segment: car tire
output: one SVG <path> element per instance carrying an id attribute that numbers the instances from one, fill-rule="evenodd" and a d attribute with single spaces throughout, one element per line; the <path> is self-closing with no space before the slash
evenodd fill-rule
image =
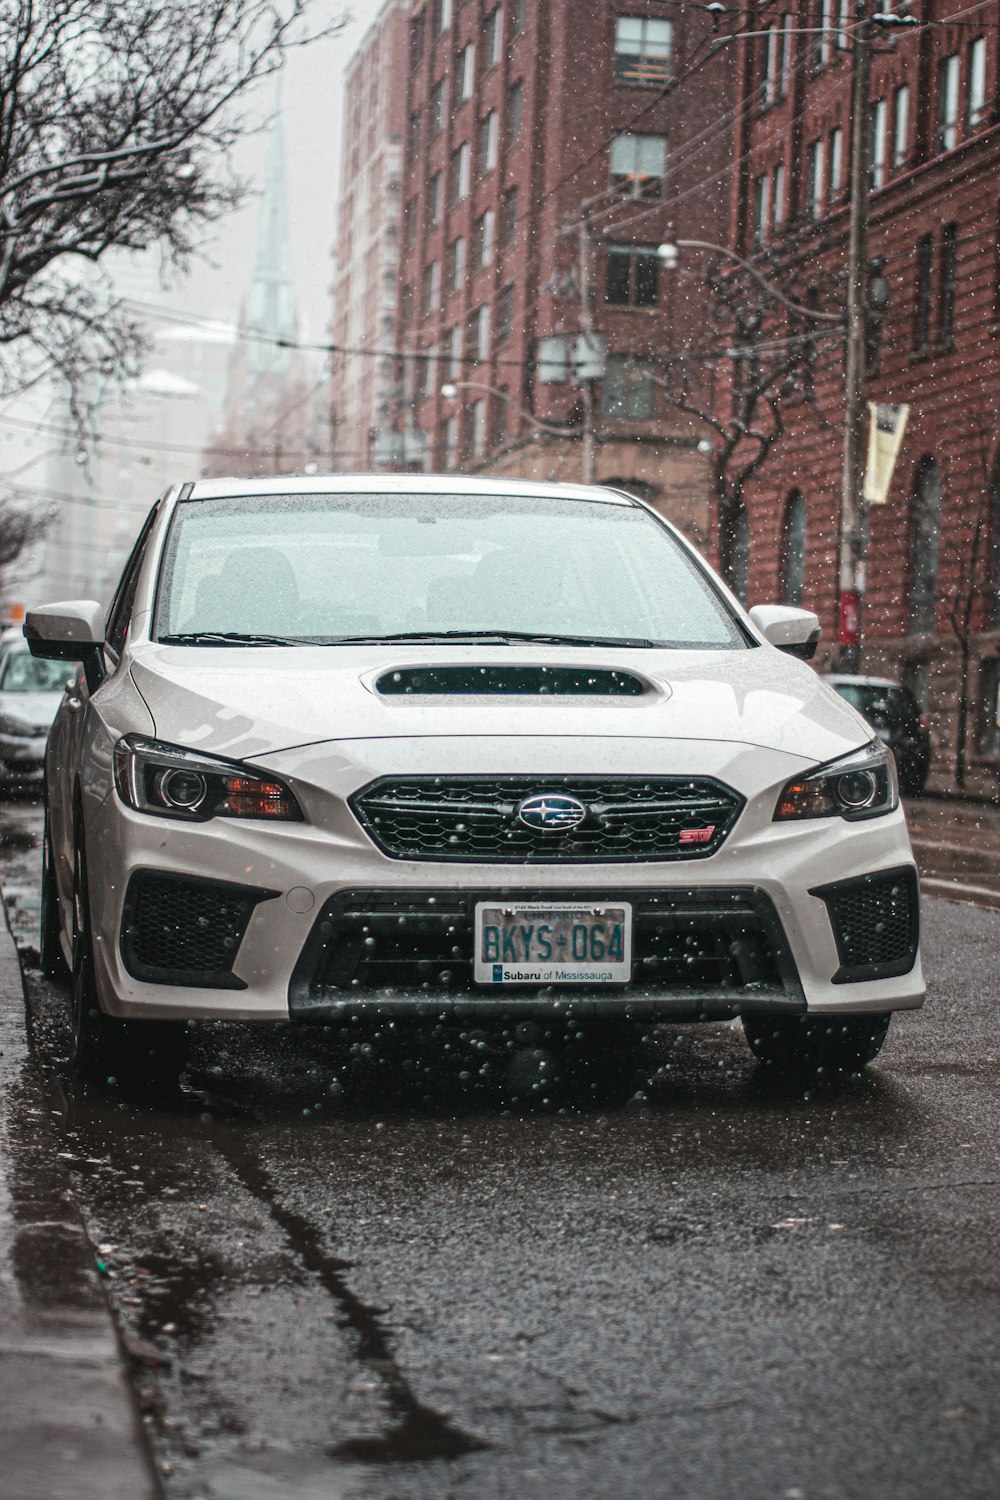
<path id="1" fill-rule="evenodd" d="M 73 962 L 71 976 L 71 1028 L 70 1063 L 77 1076 L 86 1083 L 116 1083 L 127 1089 L 152 1083 L 175 1084 L 186 1064 L 188 1048 L 187 1027 L 180 1023 L 148 1021 L 128 1022 L 106 1015 L 100 1007 L 93 961 L 93 941 L 82 821 L 78 821 L 75 844 L 73 928 Z"/>
<path id="2" fill-rule="evenodd" d="M 886 1013 L 877 1015 L 813 1017 L 775 1017 L 748 1015 L 742 1017 L 743 1030 L 748 1044 L 760 1063 L 774 1074 L 809 1075 L 835 1077 L 858 1073 L 878 1055 L 885 1041 L 892 1014 Z"/>
<path id="3" fill-rule="evenodd" d="M 48 825 L 46 818 L 43 834 L 43 856 L 41 897 L 39 951 L 41 972 L 49 979 L 65 980 L 70 977 L 70 971 L 63 954 L 60 943 L 60 923 L 59 900 L 54 870 L 54 859 Z"/>

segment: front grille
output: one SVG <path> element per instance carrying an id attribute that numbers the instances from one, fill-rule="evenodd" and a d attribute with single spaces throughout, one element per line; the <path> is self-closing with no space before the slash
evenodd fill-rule
<path id="1" fill-rule="evenodd" d="M 255 905 L 276 893 L 199 878 L 142 872 L 132 876 L 126 893 L 121 940 L 122 957 L 127 971 L 138 980 L 182 986 L 245 989 L 247 984 L 232 974 L 233 963 Z"/>
<path id="2" fill-rule="evenodd" d="M 911 971 L 916 960 L 919 940 L 919 903 L 916 873 L 912 867 L 903 867 L 817 888 L 811 892 L 826 903 L 841 963 L 833 983 L 843 983 L 898 976 Z"/>
<path id="3" fill-rule="evenodd" d="M 379 778 L 350 800 L 356 817 L 379 848 L 391 857 L 412 860 L 521 863 L 570 863 L 696 859 L 711 855 L 722 845 L 745 802 L 735 791 L 708 777 L 522 777 L 471 776 Z M 527 798 L 548 793 L 573 796 L 587 807 L 586 818 L 572 830 L 552 832 L 527 826 L 518 819 L 518 808 Z"/>
<path id="4" fill-rule="evenodd" d="M 754 888 L 635 891 L 518 891 L 506 889 L 474 892 L 375 890 L 344 891 L 326 903 L 292 975 L 289 998 L 292 1017 L 322 1016 L 360 1002 L 398 1009 L 464 1002 L 486 1008 L 520 1007 L 531 998 L 551 1007 L 554 992 L 567 1003 L 607 1002 L 609 989 L 648 1010 L 686 1000 L 693 1005 L 715 1003 L 725 1014 L 766 1003 L 804 1010 L 803 992 L 781 925 L 769 897 Z M 510 900 L 583 900 L 603 905 L 626 899 L 633 906 L 633 977 L 630 985 L 586 989 L 582 986 L 518 986 L 501 994 L 473 985 L 474 912 L 477 901 L 497 899 Z"/>
<path id="5" fill-rule="evenodd" d="M 601 696 L 642 696 L 645 690 L 642 680 L 629 673 L 608 669 L 561 666 L 497 665 L 468 664 L 396 669 L 382 675 L 375 683 L 377 691 L 384 695 L 412 695 Z"/>

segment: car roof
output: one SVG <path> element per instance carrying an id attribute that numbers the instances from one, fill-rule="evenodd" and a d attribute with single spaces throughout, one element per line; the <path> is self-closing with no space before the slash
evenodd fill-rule
<path id="1" fill-rule="evenodd" d="M 499 495 L 567 499 L 643 508 L 637 499 L 623 491 L 595 485 L 565 484 L 517 479 L 457 475 L 362 473 L 306 476 L 294 475 L 242 478 L 238 477 L 198 479 L 183 487 L 179 498 L 201 499 L 294 494 L 349 494 L 366 493 L 412 495 Z"/>

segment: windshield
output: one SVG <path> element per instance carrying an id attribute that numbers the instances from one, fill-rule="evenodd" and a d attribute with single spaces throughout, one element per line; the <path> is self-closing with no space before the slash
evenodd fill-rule
<path id="1" fill-rule="evenodd" d="M 65 683 L 75 675 L 73 666 L 64 662 L 34 658 L 26 651 L 17 651 L 10 654 L 0 670 L 0 691 L 18 693 L 62 691 Z"/>
<path id="2" fill-rule="evenodd" d="M 916 707 L 899 688 L 865 684 L 841 684 L 836 684 L 836 692 L 855 708 L 876 728 L 887 728 L 918 716 Z"/>
<path id="3" fill-rule="evenodd" d="M 154 632 L 157 639 L 220 635 L 265 636 L 293 642 L 510 633 L 703 648 L 739 648 L 747 643 L 724 602 L 686 553 L 648 513 L 632 506 L 541 497 L 403 495 L 292 495 L 181 502 L 176 511 L 162 567 Z"/>

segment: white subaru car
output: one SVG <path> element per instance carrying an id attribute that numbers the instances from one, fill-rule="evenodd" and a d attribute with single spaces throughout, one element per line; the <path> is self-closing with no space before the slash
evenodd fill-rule
<path id="1" fill-rule="evenodd" d="M 856 1070 L 879 1052 L 893 1011 L 921 1005 L 918 888 L 891 752 L 806 663 L 820 635 L 816 615 L 773 604 L 745 612 L 683 537 L 644 503 L 610 489 L 462 477 L 370 476 L 188 482 L 165 493 L 145 522 L 107 617 L 95 602 L 71 601 L 31 610 L 25 632 L 34 655 L 79 662 L 48 740 L 42 962 L 72 974 L 73 1062 L 84 1077 L 182 1067 L 189 1020 L 334 1022 L 348 1018 L 521 1018 L 594 1040 L 608 1064 L 651 1019 L 741 1019 L 749 1045 L 764 1063 Z"/>

